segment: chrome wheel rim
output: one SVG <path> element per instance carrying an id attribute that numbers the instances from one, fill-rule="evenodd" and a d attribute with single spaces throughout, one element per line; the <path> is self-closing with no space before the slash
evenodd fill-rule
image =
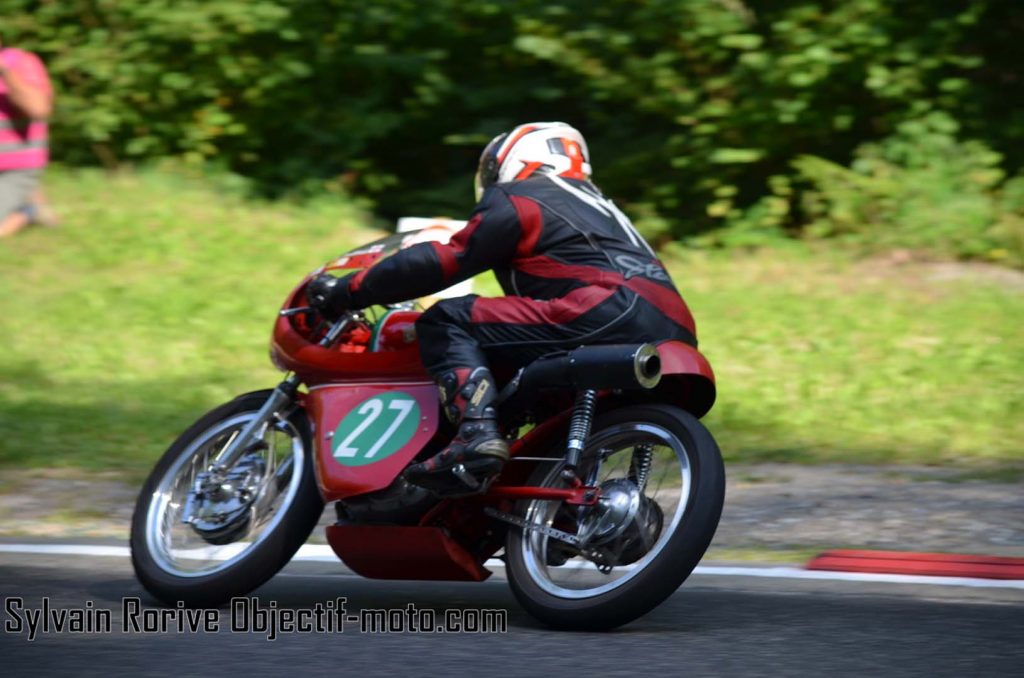
<path id="1" fill-rule="evenodd" d="M 275 530 L 294 500 L 301 482 L 306 452 L 301 435 L 292 422 L 274 419 L 262 435 L 266 465 L 248 516 L 248 524 L 233 542 L 220 545 L 211 544 L 201 538 L 191 526 L 182 522 L 189 494 L 199 473 L 206 469 L 217 452 L 227 444 L 228 440 L 257 415 L 254 411 L 239 414 L 219 422 L 202 433 L 191 442 L 164 474 L 150 498 L 146 522 L 146 544 L 150 555 L 161 570 L 178 577 L 202 577 L 226 570 L 245 558 Z"/>
<path id="2" fill-rule="evenodd" d="M 556 541 L 537 530 L 524 530 L 518 545 L 527 572 L 533 582 L 548 594 L 565 599 L 580 599 L 598 596 L 621 587 L 637 576 L 657 558 L 684 518 L 691 493 L 691 466 L 685 446 L 674 434 L 657 425 L 645 423 L 630 423 L 607 428 L 589 437 L 583 456 L 594 464 L 603 457 L 590 482 L 617 482 L 623 475 L 622 457 L 627 457 L 640 445 L 652 445 L 657 472 L 650 473 L 643 495 L 658 505 L 663 515 L 662 525 L 655 542 L 640 558 L 631 564 L 612 567 L 609 573 L 602 573 L 595 563 L 581 556 L 569 557 L 562 565 L 549 562 L 549 550 L 557 545 Z M 528 504 L 525 516 L 527 523 L 563 529 L 558 523 L 559 513 L 568 506 L 561 502 L 534 500 Z M 549 487 L 558 484 L 562 464 L 555 464 L 542 484 Z"/>

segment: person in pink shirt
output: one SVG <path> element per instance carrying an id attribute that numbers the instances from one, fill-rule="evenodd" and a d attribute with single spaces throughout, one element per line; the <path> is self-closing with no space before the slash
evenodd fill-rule
<path id="1" fill-rule="evenodd" d="M 52 113 L 53 92 L 48 74 L 41 60 L 31 52 L 3 46 L 0 41 L 0 237 L 15 233 L 39 217 L 37 201 L 39 179 L 48 161 L 48 119 Z"/>

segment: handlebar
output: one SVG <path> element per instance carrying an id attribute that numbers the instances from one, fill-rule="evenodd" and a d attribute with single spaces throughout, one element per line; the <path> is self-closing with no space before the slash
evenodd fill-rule
<path id="1" fill-rule="evenodd" d="M 319 343 L 320 347 L 330 347 L 334 342 L 347 328 L 349 324 L 360 318 L 358 313 L 349 311 L 344 313 L 339 319 L 334 322 L 327 333 Z"/>
<path id="2" fill-rule="evenodd" d="M 310 306 L 305 307 L 298 307 L 290 309 L 281 310 L 279 313 L 279 316 L 284 317 L 289 317 L 291 316 L 310 312 L 316 310 Z"/>
<path id="3" fill-rule="evenodd" d="M 340 317 L 334 321 L 326 334 L 317 344 L 322 347 L 329 347 L 347 329 L 349 324 L 361 318 L 361 313 L 353 311 L 347 311 Z M 305 313 L 319 313 L 318 309 L 312 306 L 304 306 L 279 311 L 279 317 L 288 317 Z"/>

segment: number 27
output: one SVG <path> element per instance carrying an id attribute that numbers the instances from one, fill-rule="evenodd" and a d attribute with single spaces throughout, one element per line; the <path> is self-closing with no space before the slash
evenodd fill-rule
<path id="1" fill-rule="evenodd" d="M 334 456 L 339 457 L 353 457 L 359 454 L 359 448 L 352 446 L 353 442 L 372 424 L 377 420 L 384 410 L 384 405 L 380 398 L 374 398 L 367 401 L 357 410 L 358 414 L 367 415 L 360 423 L 339 445 Z M 374 445 L 365 453 L 364 458 L 372 458 L 387 442 L 413 409 L 415 402 L 411 400 L 392 400 L 388 405 L 387 409 L 397 411 L 398 414 Z"/>

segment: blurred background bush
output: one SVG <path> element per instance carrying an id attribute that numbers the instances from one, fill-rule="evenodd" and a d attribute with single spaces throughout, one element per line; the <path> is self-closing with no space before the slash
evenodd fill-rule
<path id="1" fill-rule="evenodd" d="M 343 190 L 370 197 L 385 218 L 409 213 L 463 215 L 469 201 L 469 181 L 479 149 L 492 135 L 526 119 L 564 119 L 580 127 L 590 140 L 599 184 L 629 209 L 646 235 L 659 242 L 711 233 L 699 243 L 736 246 L 797 236 L 840 238 L 868 248 L 903 246 L 1024 266 L 1024 81 L 1024 15 L 1017 0 L 886 1 L 882 0 L 532 0 L 467 2 L 452 0 L 6 0 L 3 21 L 4 40 L 40 52 L 57 80 L 60 104 L 52 142 L 58 160 L 111 167 L 169 155 L 215 163 L 254 180 L 256 190 L 271 195 Z"/>

